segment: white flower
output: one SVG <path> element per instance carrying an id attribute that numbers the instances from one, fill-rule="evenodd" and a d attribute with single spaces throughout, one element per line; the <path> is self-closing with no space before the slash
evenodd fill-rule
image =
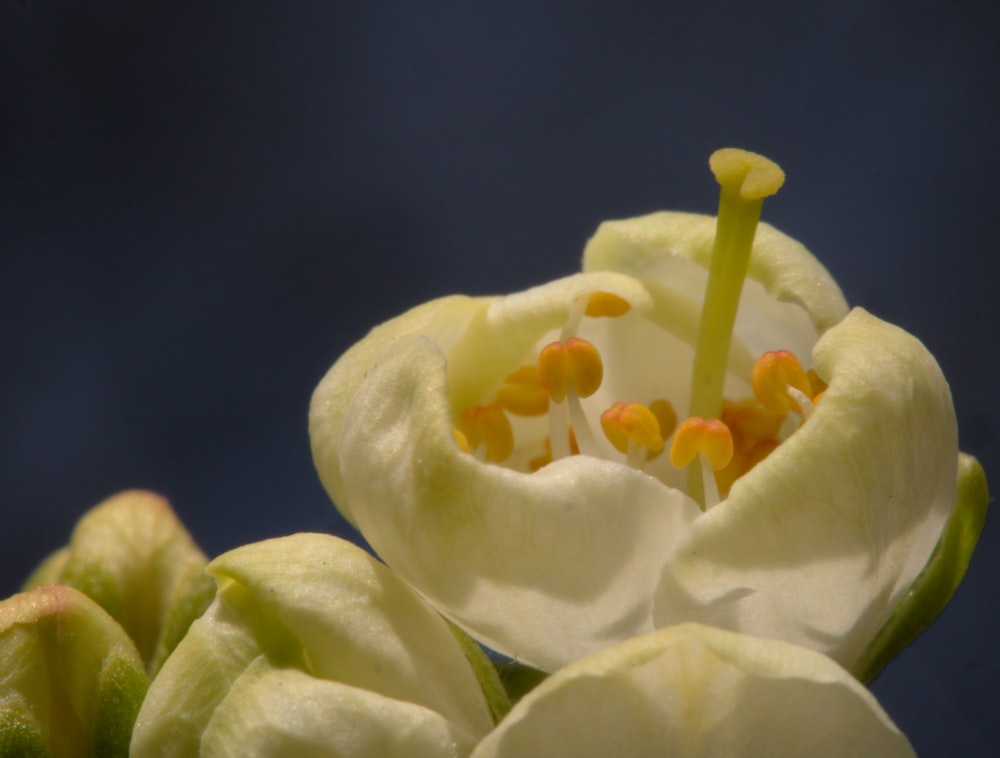
<path id="1" fill-rule="evenodd" d="M 504 298 L 447 297 L 422 305 L 378 327 L 337 361 L 315 391 L 309 419 L 316 470 L 332 499 L 384 560 L 449 617 L 492 648 L 549 671 L 607 645 L 661 627 L 693 621 L 791 642 L 828 654 L 847 668 L 857 663 L 925 566 L 956 503 L 957 427 L 948 386 L 931 354 L 911 335 L 859 309 L 849 312 L 837 285 L 804 247 L 765 224 L 755 231 L 763 184 L 780 182 L 758 156 L 723 151 L 712 163 L 723 187 L 719 218 L 670 212 L 601 225 L 584 254 L 584 272 Z M 953 563 L 964 568 L 967 551 Z"/>

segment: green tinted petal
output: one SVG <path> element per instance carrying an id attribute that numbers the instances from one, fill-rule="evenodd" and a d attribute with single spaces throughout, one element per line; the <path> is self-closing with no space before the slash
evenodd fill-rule
<path id="1" fill-rule="evenodd" d="M 400 345 L 425 336 L 450 347 L 464 331 L 468 322 L 490 302 L 489 298 L 472 298 L 455 296 L 442 298 L 423 304 L 375 328 L 362 340 L 349 349 L 332 367 L 314 394 L 310 411 L 310 434 L 314 459 L 321 480 L 342 514 L 354 525 L 352 504 L 343 497 L 339 470 L 324 464 L 338 439 L 347 405 L 370 369 L 386 356 L 396 351 Z"/>
<path id="2" fill-rule="evenodd" d="M 949 389 L 935 361 L 918 339 L 858 309 L 826 333 L 814 351 L 814 365 L 830 386 L 812 417 L 759 465 L 735 483 L 727 500 L 698 520 L 664 573 L 655 610 L 657 627 L 692 620 L 793 642 L 826 653 L 845 666 L 852 667 L 929 559 L 951 509 L 956 477 L 957 428 Z"/>
<path id="3" fill-rule="evenodd" d="M 120 626 L 91 599 L 71 587 L 45 585 L 0 602 L 0 745 L 3 755 L 103 756 L 127 756 L 129 737 L 149 681 L 135 647 Z"/>
<path id="4" fill-rule="evenodd" d="M 217 596 L 204 616 L 195 622 L 155 679 L 138 719 L 132 743 L 132 756 L 182 756 L 195 754 L 224 701 L 240 702 L 240 689 L 253 680 L 244 677 L 251 668 L 296 669 L 309 681 L 335 682 L 435 714 L 460 732 L 479 736 L 494 725 L 483 691 L 459 643 L 446 622 L 387 569 L 354 545 L 329 535 L 301 534 L 245 546 L 225 554 L 209 565 L 219 584 Z M 284 694 L 286 708 L 293 708 L 297 697 L 306 709 L 313 684 Z"/>
<path id="5" fill-rule="evenodd" d="M 214 589 L 213 582 L 204 571 L 207 560 L 177 518 L 167 501 L 154 493 L 135 490 L 121 493 L 96 506 L 78 521 L 68 546 L 49 557 L 26 582 L 27 589 L 45 581 L 73 586 L 91 597 L 125 628 L 136 644 L 151 674 L 155 673 L 191 623 L 210 602 Z"/>
<path id="6" fill-rule="evenodd" d="M 781 642 L 754 638 L 687 623 L 628 640 L 565 667 L 525 696 L 502 723 L 474 751 L 475 758 L 563 755 L 585 758 L 589 756 L 878 756 L 886 758 L 914 755 L 910 746 L 867 690 L 825 656 Z"/>
<path id="7" fill-rule="evenodd" d="M 315 678 L 294 669 L 274 669 L 260 659 L 244 673 L 215 712 L 203 738 L 201 754 L 205 758 L 256 758 L 292 756 L 296 758 L 326 758 L 330 756 L 383 756 L 387 758 L 443 758 L 469 755 L 476 739 L 436 712 L 413 703 L 395 700 L 375 693 L 336 682 Z"/>
<path id="8" fill-rule="evenodd" d="M 244 592 L 220 592 L 203 616 L 192 624 L 187 634 L 166 661 L 153 681 L 137 718 L 131 744 L 132 758 L 183 758 L 198 755 L 202 735 L 217 706 L 227 695 L 233 684 L 253 661 L 265 655 L 256 633 L 265 638 L 275 631 L 264 628 L 268 621 L 261 620 L 248 624 L 244 620 L 247 615 L 253 620 L 255 608 Z M 271 648 L 279 647 L 279 658 L 283 657 L 281 645 L 272 641 Z"/>
<path id="9" fill-rule="evenodd" d="M 892 615 L 851 670 L 862 682 L 870 683 L 884 666 L 917 638 L 945 608 L 963 578 L 985 522 L 989 496 L 985 473 L 976 459 L 966 454 L 959 454 L 958 478 L 953 511 L 930 560 L 895 609 Z"/>
<path id="10" fill-rule="evenodd" d="M 249 591 L 264 612 L 282 624 L 301 645 L 312 675 L 376 692 L 395 699 L 414 702 L 439 712 L 472 733 L 481 733 L 493 725 L 478 682 L 457 639 L 442 618 L 384 566 L 348 542 L 321 534 L 302 534 L 256 543 L 224 554 L 211 563 L 209 571 L 220 579 L 231 579 Z"/>

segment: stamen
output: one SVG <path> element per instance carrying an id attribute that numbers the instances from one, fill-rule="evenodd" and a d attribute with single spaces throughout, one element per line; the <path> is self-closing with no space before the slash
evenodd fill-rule
<path id="1" fill-rule="evenodd" d="M 537 365 L 537 373 L 539 384 L 550 393 L 552 399 L 557 403 L 562 403 L 571 388 L 578 397 L 589 397 L 599 388 L 603 378 L 603 365 L 599 352 L 591 343 L 581 338 L 572 337 L 564 342 L 555 341 L 545 346 L 540 352 Z"/>
<path id="2" fill-rule="evenodd" d="M 570 454 L 568 439 L 564 430 L 571 425 L 575 428 L 580 449 L 587 454 L 599 456 L 599 451 L 579 400 L 590 396 L 598 390 L 603 379 L 603 365 L 599 352 L 589 341 L 576 337 L 571 337 L 564 342 L 556 341 L 545 346 L 538 356 L 537 371 L 539 384 L 548 391 L 553 401 L 549 411 L 549 425 L 553 459 L 558 459 Z"/>
<path id="3" fill-rule="evenodd" d="M 531 365 L 526 365 L 520 367 L 508 375 L 496 392 L 495 403 L 507 411 L 515 415 L 529 417 L 543 415 L 549 408 L 549 392 L 540 384 L 537 368 Z"/>
<path id="4" fill-rule="evenodd" d="M 589 295 L 586 303 L 585 312 L 586 317 L 620 317 L 629 311 L 631 307 L 628 301 L 613 293 L 601 291 L 595 291 Z"/>
<path id="5" fill-rule="evenodd" d="M 675 432 L 670 451 L 671 463 L 677 468 L 688 467 L 689 486 L 693 474 L 698 473 L 703 508 L 711 508 L 719 503 L 720 497 L 715 472 L 722 470 L 731 462 L 734 453 L 733 440 L 729 429 L 718 419 L 705 419 L 698 417 L 691 417 L 682 422 Z M 696 460 L 696 465 L 690 466 Z"/>
<path id="6" fill-rule="evenodd" d="M 796 357 L 787 350 L 765 352 L 757 361 L 752 370 L 751 381 L 754 394 L 758 401 L 766 408 L 778 413 L 785 413 L 791 410 L 798 411 L 806 420 L 813 411 L 813 389 L 805 371 Z"/>
<path id="7" fill-rule="evenodd" d="M 721 420 L 730 428 L 735 440 L 742 440 L 753 441 L 776 438 L 780 430 L 786 413 L 773 411 L 763 407 L 752 399 L 738 402 L 725 402 L 722 409 Z"/>
<path id="8" fill-rule="evenodd" d="M 670 451 L 671 464 L 678 469 L 686 467 L 699 455 L 704 455 L 714 471 L 720 470 L 729 463 L 733 455 L 733 440 L 729 428 L 718 419 L 705 419 L 698 417 L 691 417 L 682 422 L 675 432 Z"/>
<path id="9" fill-rule="evenodd" d="M 628 302 L 616 294 L 604 291 L 595 291 L 577 297 L 571 304 L 568 316 L 561 333 L 560 338 L 564 341 L 576 334 L 584 316 L 596 318 L 605 317 L 618 317 L 628 312 L 631 307 Z"/>
<path id="10" fill-rule="evenodd" d="M 751 250 L 764 198 L 777 192 L 784 180 L 784 174 L 777 165 L 765 157 L 742 150 L 728 148 L 714 152 L 710 159 L 710 167 L 720 186 L 720 197 L 712 259 L 700 323 L 693 365 L 690 412 L 694 417 L 717 418 L 721 413 L 722 396 L 732 332 L 744 281 L 749 265 Z M 700 500 L 699 475 L 696 468 L 689 477 L 689 494 Z"/>
<path id="11" fill-rule="evenodd" d="M 658 423 L 661 435 L 665 439 L 671 436 L 674 432 L 677 426 L 677 416 L 672 404 L 667 400 L 663 398 L 653 399 L 649 406 L 650 410 L 656 418 Z"/>
<path id="12" fill-rule="evenodd" d="M 512 455 L 514 447 L 512 427 L 503 410 L 497 406 L 473 406 L 462 411 L 459 418 L 459 428 L 456 432 L 456 439 L 462 448 L 462 441 L 458 435 L 462 435 L 465 441 L 465 448 L 482 456 L 487 461 L 497 463 L 504 461 Z"/>
<path id="13" fill-rule="evenodd" d="M 618 451 L 627 455 L 629 464 L 638 467 L 641 462 L 641 451 L 645 449 L 654 454 L 660 452 L 665 445 L 657 417 L 650 408 L 639 403 L 625 403 L 620 401 L 615 403 L 601 415 L 601 426 L 607 438 Z"/>

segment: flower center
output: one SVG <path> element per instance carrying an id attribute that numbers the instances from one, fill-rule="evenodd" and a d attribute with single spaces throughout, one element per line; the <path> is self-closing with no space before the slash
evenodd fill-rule
<path id="1" fill-rule="evenodd" d="M 618 460 L 676 486 L 686 478 L 686 491 L 704 507 L 713 507 L 728 493 L 733 483 L 766 457 L 810 415 L 825 386 L 813 371 L 806 372 L 793 354 L 786 350 L 765 353 L 756 363 L 746 382 L 754 395 L 733 401 L 723 399 L 731 337 L 764 197 L 776 192 L 785 178 L 780 168 L 764 157 L 729 148 L 713 154 L 709 163 L 721 188 L 713 255 L 692 363 L 689 408 L 690 417 L 679 424 L 674 405 L 655 390 L 647 397 L 597 397 L 605 383 L 605 361 L 596 343 L 618 352 L 632 348 L 623 329 L 597 329 L 594 341 L 587 338 L 594 322 L 644 320 L 622 296 L 599 290 L 579 296 L 570 304 L 567 318 L 556 339 L 544 342 L 533 363 L 515 367 L 480 405 L 466 408 L 459 413 L 455 435 L 458 446 L 483 460 L 530 472 L 561 458 L 578 454 Z M 669 467 L 659 461 L 662 451 L 669 450 Z"/>

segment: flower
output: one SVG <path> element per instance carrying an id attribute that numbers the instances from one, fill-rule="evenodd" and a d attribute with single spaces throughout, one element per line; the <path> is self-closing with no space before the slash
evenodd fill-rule
<path id="1" fill-rule="evenodd" d="M 128 490 L 111 497 L 94 507 L 80 518 L 75 527 L 69 544 L 46 558 L 24 584 L 25 590 L 45 584 L 60 584 L 74 587 L 92 598 L 121 625 L 133 640 L 145 662 L 149 675 L 153 676 L 196 618 L 206 609 L 214 592 L 214 583 L 204 572 L 207 561 L 165 498 L 149 491 Z"/>
<path id="2" fill-rule="evenodd" d="M 782 642 L 755 638 L 692 623 L 651 632 L 605 649 L 561 669 L 523 698 L 491 734 L 477 746 L 472 758 L 497 758 L 533 755 L 620 756 L 840 756 L 855 755 L 895 757 L 915 755 L 912 748 L 872 696 L 856 679 L 823 655 Z"/>
<path id="3" fill-rule="evenodd" d="M 149 682 L 140 655 L 124 630 L 93 600 L 71 587 L 45 585 L 0 601 L 0 756 L 92 755 L 124 758 L 128 755 L 129 737 Z"/>
<path id="4" fill-rule="evenodd" d="M 950 516 L 961 521 L 985 508 L 985 486 L 969 502 L 957 497 L 957 428 L 948 386 L 935 360 L 916 338 L 860 309 L 849 310 L 835 282 L 805 247 L 758 220 L 764 196 L 777 190 L 784 174 L 761 156 L 726 149 L 713 155 L 711 165 L 722 187 L 718 217 L 666 212 L 602 225 L 585 249 L 583 272 L 508 297 L 446 297 L 415 308 L 375 329 L 336 362 L 314 392 L 309 418 L 314 462 L 328 494 L 379 555 L 447 616 L 492 648 L 548 671 L 628 637 L 689 620 L 786 641 L 828 654 L 847 668 L 880 657 L 867 650 L 929 561 Z M 945 559 L 960 579 L 975 539 Z M 881 651 L 898 651 L 900 636 L 880 640 Z M 893 627 L 917 633 L 909 615 Z"/>
<path id="5" fill-rule="evenodd" d="M 466 755 L 506 708 L 506 695 L 480 650 L 458 630 L 450 626 L 392 572 L 352 544 L 328 535 L 300 534 L 239 547 L 213 560 L 208 568 L 218 585 L 216 597 L 204 615 L 194 623 L 153 682 L 136 721 L 130 756 L 251 755 Z"/>

